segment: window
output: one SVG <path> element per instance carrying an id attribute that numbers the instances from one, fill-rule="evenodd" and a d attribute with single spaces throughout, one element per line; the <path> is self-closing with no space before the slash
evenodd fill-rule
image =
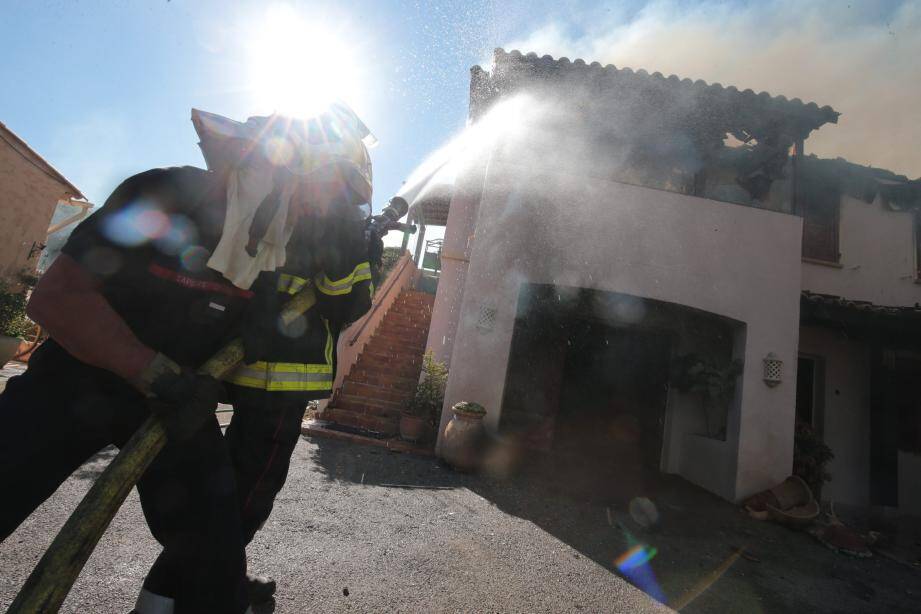
<path id="1" fill-rule="evenodd" d="M 810 425 L 814 429 L 815 433 L 821 437 L 823 431 L 824 365 L 823 361 L 820 357 L 800 355 L 797 362 L 796 399 L 795 409 L 796 413 L 796 421 Z"/>
<path id="2" fill-rule="evenodd" d="M 825 194 L 817 198 L 811 198 L 806 202 L 801 204 L 804 219 L 803 240 L 803 257 L 830 262 L 839 262 L 839 195 L 834 192 Z"/>

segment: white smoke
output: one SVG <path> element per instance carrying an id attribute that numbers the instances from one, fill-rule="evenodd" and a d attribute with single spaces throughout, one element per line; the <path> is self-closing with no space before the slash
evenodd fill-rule
<path id="1" fill-rule="evenodd" d="M 914 178 L 921 173 L 921 2 L 898 2 L 884 10 L 879 2 L 832 0 L 806 3 L 793 0 L 769 0 L 752 4 L 707 2 L 693 6 L 671 0 L 653 0 L 632 17 L 600 17 L 598 12 L 571 15 L 567 21 L 554 20 L 523 38 L 505 43 L 505 48 L 614 65 L 654 71 L 761 91 L 828 105 L 842 114 L 837 125 L 825 125 L 806 141 L 806 151 L 824 157 L 843 157 L 854 162 L 887 168 Z"/>

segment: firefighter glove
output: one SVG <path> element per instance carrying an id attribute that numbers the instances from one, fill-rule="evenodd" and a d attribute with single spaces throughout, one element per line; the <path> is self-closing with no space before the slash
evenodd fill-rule
<path id="1" fill-rule="evenodd" d="M 368 261 L 371 269 L 372 281 L 375 287 L 379 285 L 381 280 L 382 262 L 384 247 L 382 236 L 375 232 L 371 232 L 369 237 L 368 244 Z"/>
<path id="2" fill-rule="evenodd" d="M 181 441 L 189 438 L 203 428 L 213 416 L 223 392 L 222 384 L 210 376 L 202 375 L 187 369 L 178 369 L 164 369 L 150 384 L 149 392 L 152 396 L 149 402 L 150 409 L 163 421 L 170 441 Z"/>

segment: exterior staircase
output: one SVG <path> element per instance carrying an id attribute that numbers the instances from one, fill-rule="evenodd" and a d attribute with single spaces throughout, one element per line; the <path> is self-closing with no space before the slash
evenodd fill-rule
<path id="1" fill-rule="evenodd" d="M 397 298 L 360 354 L 356 362 L 344 379 L 343 384 L 320 415 L 321 419 L 338 425 L 375 433 L 381 436 L 392 436 L 398 433 L 400 416 L 413 394 L 420 375 L 435 296 L 414 290 L 404 290 Z"/>

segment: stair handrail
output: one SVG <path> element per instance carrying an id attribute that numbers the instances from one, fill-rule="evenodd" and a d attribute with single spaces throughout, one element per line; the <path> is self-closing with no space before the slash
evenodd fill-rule
<path id="1" fill-rule="evenodd" d="M 389 294 L 396 282 L 401 276 L 408 263 L 412 260 L 411 255 L 408 251 L 404 251 L 403 255 L 401 255 L 400 262 L 388 276 L 385 289 L 375 295 L 375 300 L 371 310 L 366 315 L 357 331 L 353 334 L 348 343 L 349 346 L 352 346 L 358 341 L 368 322 L 372 320 L 374 314 L 379 308 Z"/>

